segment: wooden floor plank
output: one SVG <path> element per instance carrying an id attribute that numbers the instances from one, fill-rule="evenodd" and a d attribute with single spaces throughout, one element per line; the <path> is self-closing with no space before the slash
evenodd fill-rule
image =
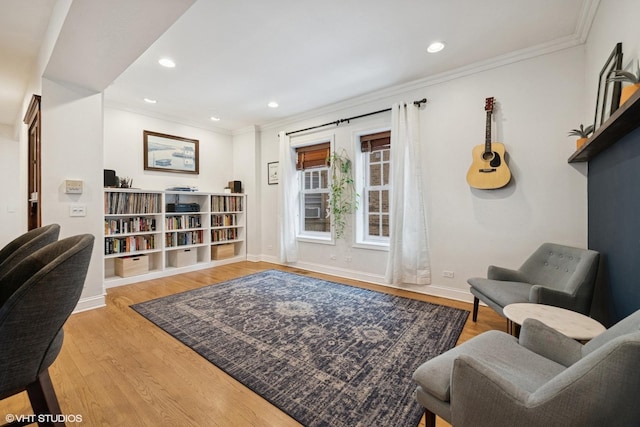
<path id="1" fill-rule="evenodd" d="M 268 269 L 279 269 L 429 302 L 470 310 L 471 304 L 295 269 L 262 262 L 242 262 L 224 266 L 108 289 L 106 307 L 72 315 L 65 327 L 65 341 L 60 355 L 49 371 L 64 414 L 82 415 L 83 425 L 100 426 L 138 425 L 143 426 L 267 426 L 292 427 L 300 424 L 135 312 L 129 305 L 221 282 Z M 458 342 L 463 342 L 484 331 L 493 329 L 506 330 L 505 320 L 487 307 L 481 307 L 477 324 L 469 316 Z M 7 414 L 30 414 L 31 409 L 25 392 L 0 402 L 0 418 Z M 449 425 L 442 420 L 438 419 L 438 427 Z"/>

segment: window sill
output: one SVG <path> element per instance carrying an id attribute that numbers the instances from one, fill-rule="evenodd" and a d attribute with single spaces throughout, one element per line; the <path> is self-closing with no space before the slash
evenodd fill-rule
<path id="1" fill-rule="evenodd" d="M 371 250 L 384 251 L 388 252 L 389 250 L 389 244 L 387 243 L 362 242 L 361 242 L 356 243 L 352 246 L 355 248 Z"/>
<path id="2" fill-rule="evenodd" d="M 324 238 L 312 236 L 301 235 L 296 238 L 297 242 L 312 243 L 330 245 L 335 245 L 335 241 L 331 238 Z"/>

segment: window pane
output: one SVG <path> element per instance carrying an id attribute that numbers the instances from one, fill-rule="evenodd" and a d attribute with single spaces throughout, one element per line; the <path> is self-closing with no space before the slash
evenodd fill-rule
<path id="1" fill-rule="evenodd" d="M 383 151 L 383 160 L 385 161 L 389 161 L 390 159 L 390 149 L 388 149 Z"/>
<path id="2" fill-rule="evenodd" d="M 390 165 L 389 163 L 385 163 L 382 165 L 383 169 L 383 185 L 388 185 L 389 183 L 389 177 Z"/>
<path id="3" fill-rule="evenodd" d="M 370 174 L 369 185 L 372 186 L 376 186 L 381 185 L 381 174 L 382 170 L 380 164 L 371 164 L 369 170 Z"/>
<path id="4" fill-rule="evenodd" d="M 325 169 L 320 171 L 321 177 L 321 185 L 320 183 L 322 189 L 328 188 L 328 170 Z"/>
<path id="5" fill-rule="evenodd" d="M 304 231 L 322 232 L 326 232 L 330 231 L 330 223 L 329 218 L 325 218 L 325 214 L 328 200 L 328 193 L 305 193 L 304 198 L 305 213 L 304 222 Z"/>
<path id="6" fill-rule="evenodd" d="M 383 214 L 382 217 L 381 231 L 381 235 L 385 237 L 389 237 L 390 236 L 389 231 L 389 215 L 387 214 Z"/>
<path id="7" fill-rule="evenodd" d="M 382 190 L 381 193 L 381 212 L 389 213 L 389 190 Z"/>
<path id="8" fill-rule="evenodd" d="M 369 228 L 369 233 L 367 233 L 371 236 L 380 236 L 380 220 L 379 215 L 369 215 L 369 222 L 368 220 L 369 225 L 368 230 Z"/>
<path id="9" fill-rule="evenodd" d="M 376 213 L 380 212 L 380 191 L 376 190 L 371 190 L 368 192 L 369 204 L 369 212 L 372 213 Z"/>

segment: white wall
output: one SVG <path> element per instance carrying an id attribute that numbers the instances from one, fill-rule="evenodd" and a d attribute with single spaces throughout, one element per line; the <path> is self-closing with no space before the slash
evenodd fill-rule
<path id="1" fill-rule="evenodd" d="M 277 159 L 277 132 L 294 130 L 388 107 L 395 101 L 411 102 L 426 96 L 429 101 L 421 113 L 424 141 L 423 160 L 427 167 L 425 199 L 428 206 L 433 285 L 415 290 L 457 298 L 469 299 L 467 277 L 486 275 L 487 265 L 493 263 L 516 268 L 541 242 L 550 241 L 586 247 L 586 165 L 569 165 L 567 159 L 575 149 L 575 140 L 567 137 L 567 131 L 583 120 L 585 79 L 581 71 L 585 62 L 583 46 L 573 48 L 484 71 L 440 83 L 416 87 L 405 93 L 388 96 L 347 109 L 328 110 L 313 117 L 264 130 L 261 135 L 262 157 L 261 167 Z M 354 248 L 350 240 L 337 242 L 335 246 L 301 243 L 298 265 L 316 270 L 382 283 L 386 261 L 386 252 Z M 491 191 L 470 189 L 465 179 L 473 146 L 484 143 L 485 121 L 484 100 L 492 95 L 496 100 L 493 125 L 494 140 L 505 143 L 513 179 L 507 188 Z M 276 187 L 262 184 L 262 249 L 265 259 L 276 261 L 278 253 Z M 354 151 L 354 134 L 361 130 L 379 128 L 389 123 L 389 112 L 321 131 L 317 135 L 335 134 L 336 147 Z M 442 278 L 443 270 L 455 271 L 454 279 Z M 329 254 L 337 254 L 335 262 L 329 259 Z M 351 263 L 344 260 L 347 253 L 352 257 Z"/>
<path id="2" fill-rule="evenodd" d="M 103 125 L 102 94 L 89 91 L 43 79 L 42 84 L 42 189 L 41 200 L 43 224 L 58 223 L 61 227 L 60 238 L 87 233 L 94 234 L 95 240 L 91 262 L 77 310 L 104 305 L 103 270 L 103 245 L 102 241 L 103 225 L 102 215 L 103 209 L 102 174 L 103 154 Z M 81 194 L 64 194 L 64 183 L 66 179 L 83 180 L 85 191 Z M 69 210 L 72 205 L 83 205 L 86 210 L 86 217 L 70 217 Z"/>
<path id="3" fill-rule="evenodd" d="M 133 187 L 151 190 L 162 190 L 176 186 L 196 186 L 200 192 L 222 192 L 229 181 L 234 179 L 233 168 L 233 149 L 231 134 L 219 133 L 112 108 L 105 108 L 104 115 L 105 124 L 104 137 L 104 169 L 115 169 L 117 176 L 133 178 Z M 199 140 L 199 174 L 185 174 L 144 170 L 143 151 L 143 130 L 145 130 Z"/>
<path id="4" fill-rule="evenodd" d="M 611 52 L 618 42 L 622 42 L 623 58 L 623 67 L 627 68 L 630 63 L 634 64 L 640 57 L 640 38 L 638 30 L 638 17 L 640 13 L 640 3 L 636 0 L 601 0 L 586 43 L 586 61 L 585 68 L 587 101 L 584 109 L 585 123 L 593 123 L 594 114 L 597 95 L 598 76 Z"/>
<path id="5" fill-rule="evenodd" d="M 26 190 L 22 191 L 21 181 L 16 178 L 20 176 L 20 166 L 26 166 L 26 159 L 23 165 L 20 161 L 20 142 L 0 133 L 0 182 L 2 186 L 0 202 L 0 248 L 24 232 L 23 223 L 26 223 L 26 208 L 20 204 L 26 204 L 26 198 L 21 198 L 26 192 Z"/>

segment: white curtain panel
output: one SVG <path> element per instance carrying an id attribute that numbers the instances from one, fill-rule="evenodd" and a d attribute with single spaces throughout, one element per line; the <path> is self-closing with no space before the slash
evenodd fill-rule
<path id="1" fill-rule="evenodd" d="M 391 144 L 392 191 L 390 211 L 390 248 L 385 277 L 387 282 L 394 285 L 409 284 L 427 285 L 431 283 L 430 260 L 428 248 L 428 236 L 426 212 L 423 195 L 423 186 L 419 109 L 412 103 L 407 104 L 393 104 L 392 109 Z"/>
<path id="2" fill-rule="evenodd" d="M 298 197 L 298 175 L 295 168 L 296 160 L 296 156 L 295 151 L 291 149 L 290 143 L 290 139 L 285 132 L 279 132 L 279 139 L 280 146 L 279 157 L 279 177 L 278 206 L 279 212 L 278 216 L 280 240 L 280 262 L 287 263 L 297 262 L 298 256 L 298 250 L 296 237 L 299 222 Z"/>

